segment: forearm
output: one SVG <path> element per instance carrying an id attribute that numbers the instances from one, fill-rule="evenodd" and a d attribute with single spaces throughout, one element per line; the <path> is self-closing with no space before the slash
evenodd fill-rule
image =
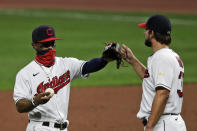
<path id="1" fill-rule="evenodd" d="M 147 127 L 151 127 L 153 128 L 156 124 L 160 118 L 164 111 L 169 95 L 169 91 L 165 89 L 163 90 L 158 90 L 154 98 L 152 105 L 151 114 L 148 121 L 147 126 Z"/>
<path id="2" fill-rule="evenodd" d="M 128 62 L 134 69 L 140 78 L 143 79 L 145 74 L 146 68 L 135 56 L 131 50 L 131 49 L 127 47 L 127 46 L 123 44 L 121 48 L 120 52 L 124 60 Z"/>
<path id="3" fill-rule="evenodd" d="M 41 93 L 33 97 L 31 100 L 27 99 L 20 99 L 16 104 L 17 111 L 20 113 L 23 113 L 28 112 L 32 110 L 37 106 L 41 104 L 44 104 L 48 102 L 53 95 L 49 95 L 52 93 L 48 92 L 43 92 L 45 93 Z"/>
<path id="4" fill-rule="evenodd" d="M 23 113 L 28 112 L 34 109 L 36 107 L 32 104 L 31 100 L 26 99 L 23 99 L 19 100 L 16 104 L 17 111 L 20 113 Z"/>
<path id="5" fill-rule="evenodd" d="M 146 68 L 137 58 L 133 58 L 132 60 L 128 61 L 128 62 L 134 69 L 140 78 L 143 79 L 145 74 Z"/>
<path id="6" fill-rule="evenodd" d="M 102 69 L 103 68 L 107 65 L 107 62 L 105 61 L 101 58 L 95 58 L 85 63 L 82 69 L 82 73 L 83 75 L 86 74 L 90 73 L 95 72 Z"/>

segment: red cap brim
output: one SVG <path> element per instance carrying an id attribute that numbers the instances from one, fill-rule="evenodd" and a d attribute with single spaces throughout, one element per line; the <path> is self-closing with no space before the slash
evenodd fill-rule
<path id="1" fill-rule="evenodd" d="M 56 40 L 62 40 L 60 38 L 52 37 L 54 38 L 48 38 L 37 42 L 46 42 Z"/>
<path id="2" fill-rule="evenodd" d="M 142 28 L 146 29 L 147 27 L 146 23 L 141 23 L 137 25 L 141 28 Z"/>

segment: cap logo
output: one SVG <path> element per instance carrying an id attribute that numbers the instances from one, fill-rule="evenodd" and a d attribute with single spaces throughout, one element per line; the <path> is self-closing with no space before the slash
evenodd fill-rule
<path id="1" fill-rule="evenodd" d="M 52 33 L 52 29 L 47 29 L 46 32 L 48 36 L 52 36 L 53 34 Z"/>

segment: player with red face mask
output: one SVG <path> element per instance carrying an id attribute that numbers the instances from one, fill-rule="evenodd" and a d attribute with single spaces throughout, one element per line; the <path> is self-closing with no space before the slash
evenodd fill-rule
<path id="1" fill-rule="evenodd" d="M 70 84 L 73 79 L 78 78 L 84 78 L 88 77 L 90 73 L 100 70 L 106 66 L 108 62 L 102 58 L 95 58 L 91 60 L 87 61 L 81 60 L 75 58 L 69 57 L 58 57 L 54 54 L 56 53 L 55 46 L 55 41 L 61 39 L 56 37 L 55 36 L 55 32 L 52 26 L 42 25 L 33 30 L 32 35 L 32 47 L 35 49 L 36 53 L 35 59 L 32 61 L 17 73 L 14 90 L 14 99 L 16 106 L 18 112 L 23 113 L 28 112 L 29 118 L 29 122 L 26 131 L 39 131 L 43 130 L 52 131 L 57 131 L 62 130 L 67 131 L 68 122 L 67 118 L 69 98 L 70 92 Z M 54 91 L 54 95 L 50 95 L 50 92 L 45 91 L 49 88 Z"/>

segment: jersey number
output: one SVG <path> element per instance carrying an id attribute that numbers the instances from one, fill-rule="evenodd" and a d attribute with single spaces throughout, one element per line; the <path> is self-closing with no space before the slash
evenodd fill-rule
<path id="1" fill-rule="evenodd" d="M 183 97 L 183 92 L 181 90 L 177 90 L 177 95 L 178 93 L 179 97 Z"/>
<path id="2" fill-rule="evenodd" d="M 184 72 L 180 71 L 178 78 L 179 79 L 181 79 L 181 87 L 183 87 L 183 84 Z M 183 68 L 184 67 L 183 64 L 182 60 L 178 57 L 176 57 L 176 58 L 178 62 L 180 67 Z M 177 93 L 179 97 L 183 97 L 183 92 L 179 89 L 177 89 Z"/>

